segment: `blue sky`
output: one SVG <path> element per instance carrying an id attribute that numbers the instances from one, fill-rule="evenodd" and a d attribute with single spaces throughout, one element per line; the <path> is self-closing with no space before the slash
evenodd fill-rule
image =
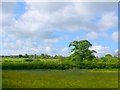
<path id="1" fill-rule="evenodd" d="M 25 2 L 17 2 L 15 6 L 14 13 L 16 13 L 17 14 L 16 19 L 19 19 L 21 15 L 25 13 L 26 9 L 25 10 L 26 5 Z"/>
<path id="2" fill-rule="evenodd" d="M 97 51 L 97 56 L 102 56 L 108 53 L 113 54 L 113 56 L 116 52 L 118 48 L 118 28 L 117 24 L 118 14 L 117 9 L 118 11 L 117 2 L 109 2 L 105 3 L 101 2 L 83 2 L 85 3 L 79 2 L 48 2 L 30 2 L 27 0 L 24 1 L 26 2 L 5 2 L 1 4 L 3 4 L 2 11 L 2 26 L 3 28 L 2 33 L 0 37 L 2 37 L 3 44 L 1 48 L 0 54 L 6 55 L 25 54 L 25 53 L 32 54 L 37 54 L 46 53 L 52 55 L 58 54 L 66 56 L 70 54 L 70 49 L 68 46 L 71 41 L 76 40 L 84 40 L 86 39 L 90 41 L 93 45 L 94 46 L 90 48 Z"/>

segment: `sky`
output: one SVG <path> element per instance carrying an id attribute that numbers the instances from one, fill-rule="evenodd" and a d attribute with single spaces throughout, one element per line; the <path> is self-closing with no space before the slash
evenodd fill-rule
<path id="1" fill-rule="evenodd" d="M 71 54 L 70 49 L 72 49 L 68 47 L 69 43 L 73 41 L 74 40 L 88 40 L 92 45 L 93 46 L 89 49 L 95 50 L 97 51 L 96 56 L 102 56 L 109 53 L 110 54 L 114 55 L 118 50 L 118 3 L 116 2 L 31 2 L 28 0 L 24 0 L 24 2 L 4 2 L 0 3 L 2 5 L 0 13 L 0 20 L 2 24 L 2 29 L 0 32 L 0 38 L 2 41 L 2 45 L 0 48 L 0 54 L 3 55 L 7 55 L 30 54 L 39 54 L 44 53 L 52 55 L 60 55 L 67 56 Z"/>

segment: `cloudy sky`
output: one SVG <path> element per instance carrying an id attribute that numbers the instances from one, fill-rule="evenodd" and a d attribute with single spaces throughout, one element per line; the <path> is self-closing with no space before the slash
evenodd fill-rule
<path id="1" fill-rule="evenodd" d="M 46 53 L 52 55 L 58 54 L 66 56 L 70 54 L 70 49 L 68 46 L 71 41 L 76 40 L 89 40 L 93 45 L 91 48 L 97 51 L 97 56 L 101 56 L 107 53 L 113 54 L 117 51 L 118 45 L 118 25 L 117 21 L 118 17 L 118 4 L 114 2 L 61 2 L 29 2 L 29 0 L 25 0 L 25 2 L 2 2 L 2 7 L 0 16 L 0 20 L 2 24 L 2 29 L 0 32 L 0 37 L 2 40 L 2 47 L 0 47 L 0 54 L 4 55 L 8 55 L 25 54 L 25 53 L 32 54 L 37 54 Z M 2 14 L 2 19 L 1 17 Z"/>

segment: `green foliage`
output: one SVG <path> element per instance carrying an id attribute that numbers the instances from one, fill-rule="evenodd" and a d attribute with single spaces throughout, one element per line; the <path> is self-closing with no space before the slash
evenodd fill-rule
<path id="1" fill-rule="evenodd" d="M 2 65 L 2 69 L 60 69 L 61 70 L 68 69 L 72 68 L 72 65 L 69 64 L 64 62 L 60 63 L 55 61 L 39 61 L 35 60 L 31 62 L 31 60 L 32 60 L 34 59 L 25 59 L 27 61 L 23 62 L 3 62 Z"/>
<path id="2" fill-rule="evenodd" d="M 106 54 L 105 57 L 112 57 L 112 55 L 110 54 Z"/>
<path id="3" fill-rule="evenodd" d="M 21 58 L 3 58 L 2 65 L 2 69 L 17 69 L 15 70 L 20 69 L 55 69 L 62 70 L 75 68 L 84 69 L 105 69 L 105 68 L 107 69 L 120 68 L 119 62 L 118 58 L 113 57 L 105 59 L 107 58 L 103 57 L 98 59 L 95 58 L 90 61 L 91 60 L 84 59 L 83 62 L 79 62 L 79 60 L 75 59 L 78 57 L 73 55 L 75 54 L 72 55 L 74 56 L 70 56 L 65 59 L 66 60 L 61 61 L 58 59 L 41 59 Z"/>
<path id="4" fill-rule="evenodd" d="M 77 41 L 75 40 L 69 44 L 69 47 L 74 46 L 73 50 L 72 48 L 71 51 L 72 52 L 74 53 L 71 55 L 72 60 L 79 60 L 81 63 L 84 59 L 91 60 L 95 57 L 93 53 L 95 53 L 97 52 L 93 50 L 89 50 L 89 49 L 92 45 L 89 41 L 85 40 Z M 72 57 L 73 57 L 73 58 L 72 59 Z"/>
<path id="5" fill-rule="evenodd" d="M 24 59 L 24 61 L 28 62 L 32 62 L 34 60 L 31 58 L 26 58 L 28 59 Z"/>
<path id="6" fill-rule="evenodd" d="M 80 55 L 77 55 L 74 53 L 72 54 L 68 57 L 68 61 L 69 60 L 73 62 L 76 62 L 81 61 Z"/>
<path id="7" fill-rule="evenodd" d="M 65 60 L 65 57 L 61 55 L 56 55 L 55 54 L 54 59 L 58 59 L 60 62 Z"/>
<path id="8" fill-rule="evenodd" d="M 24 56 L 21 54 L 19 54 L 19 58 L 22 58 Z"/>
<path id="9" fill-rule="evenodd" d="M 28 55 L 28 54 L 16 56 L 11 57 L 7 56 L 8 57 L 3 57 L 2 65 L 2 69 L 55 69 L 62 70 L 75 68 L 84 69 L 107 69 L 120 68 L 120 62 L 118 57 L 112 57 L 112 55 L 108 54 L 100 58 L 94 56 L 94 52 L 95 53 L 97 52 L 93 50 L 89 50 L 89 49 L 92 45 L 89 41 L 85 40 L 77 41 L 75 40 L 69 44 L 69 47 L 73 46 L 74 48 L 71 49 L 71 52 L 73 52 L 70 56 L 66 57 L 59 55 L 51 56 L 47 54 L 36 55 Z"/>
<path id="10" fill-rule="evenodd" d="M 24 57 L 26 58 L 29 58 L 29 55 L 27 54 L 26 53 Z"/>

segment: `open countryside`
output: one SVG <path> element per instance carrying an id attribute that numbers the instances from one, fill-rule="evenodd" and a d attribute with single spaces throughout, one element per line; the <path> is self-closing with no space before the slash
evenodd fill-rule
<path id="1" fill-rule="evenodd" d="M 1 70 L 0 75 L 0 86 L 3 90 L 10 89 L 18 89 L 18 88 L 27 90 L 28 89 L 39 88 L 37 89 L 43 88 L 59 89 L 58 88 L 64 89 L 68 88 L 69 89 L 79 89 L 86 88 L 91 90 L 91 88 L 105 90 L 109 88 L 112 90 L 117 90 L 120 86 L 119 81 L 120 57 L 119 59 L 120 53 L 118 47 L 118 2 L 78 2 L 65 0 L 68 2 L 62 2 L 58 0 L 54 2 L 50 0 L 49 2 L 40 0 L 40 2 L 36 0 L 25 0 L 21 2 L 17 1 L 10 2 L 4 1 L 0 2 L 0 6 L 2 7 L 0 14 L 2 17 L 0 20 L 2 24 L 2 29 L 0 32 L 1 45 L 0 46 L 0 66 Z"/>
<path id="2" fill-rule="evenodd" d="M 29 54 L 14 56 L 3 56 L 2 64 L 2 68 L 3 72 L 2 71 L 3 78 L 3 82 L 2 80 L 3 86 L 3 88 L 13 88 L 11 87 L 18 88 L 86 88 L 84 87 L 91 88 L 118 88 L 118 68 L 120 67 L 118 63 L 118 57 L 113 56 L 109 54 L 107 54 L 103 57 L 99 58 L 95 57 L 92 53 L 96 52 L 88 49 L 92 44 L 86 40 L 83 40 L 79 41 L 74 41 L 69 44 L 69 46 L 73 45 L 75 47 L 70 51 L 75 52 L 68 57 L 64 57 L 59 55 L 53 56 L 55 57 L 46 54 L 36 55 L 27 55 Z"/>

